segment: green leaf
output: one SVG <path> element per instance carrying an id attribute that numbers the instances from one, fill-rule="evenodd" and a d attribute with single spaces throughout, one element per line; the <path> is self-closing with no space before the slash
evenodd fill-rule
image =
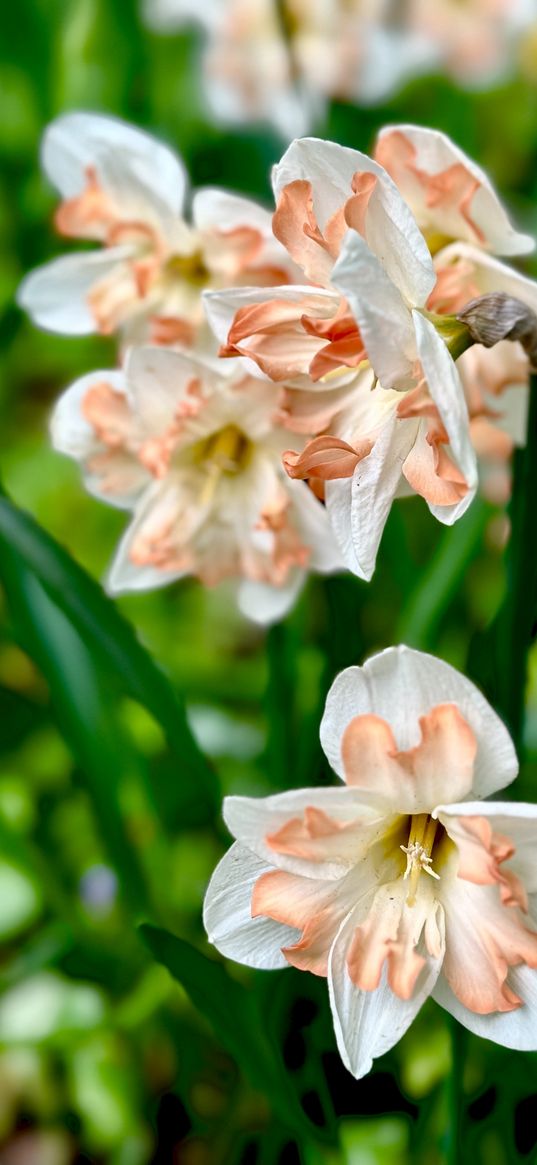
<path id="1" fill-rule="evenodd" d="M 485 526 L 491 510 L 478 497 L 473 503 L 468 513 L 452 527 L 446 528 L 438 542 L 437 548 L 428 566 L 421 573 L 400 618 L 395 640 L 422 650 L 431 650 L 439 627 L 448 608 L 455 598 L 459 586 L 482 538 Z"/>
<path id="2" fill-rule="evenodd" d="M 241 1067 L 252 1085 L 267 1096 L 279 1118 L 288 1128 L 302 1136 L 320 1135 L 309 1123 L 289 1085 L 289 1079 L 277 1052 L 265 1032 L 262 1017 L 253 994 L 229 975 L 223 964 L 207 957 L 187 942 L 164 930 L 143 924 L 139 929 L 142 938 L 156 960 L 164 965 L 185 990 L 194 1006 L 203 1014 L 212 1027 L 217 1038 Z"/>
<path id="3" fill-rule="evenodd" d="M 137 639 L 134 630 L 101 588 L 32 517 L 18 508 L 6 496 L 0 496 L 0 579 L 4 576 L 4 553 L 12 547 L 76 630 L 92 654 L 98 655 L 106 671 L 115 675 L 121 684 L 123 691 L 144 706 L 162 728 L 170 748 L 180 762 L 178 773 L 182 796 L 187 794 L 186 783 L 191 782 L 191 800 L 194 819 L 201 822 L 216 812 L 219 802 L 216 777 L 194 740 L 187 723 L 184 706 L 166 677 Z"/>
<path id="4" fill-rule="evenodd" d="M 112 862 L 117 870 L 125 898 L 137 916 L 142 911 L 152 911 L 151 899 L 139 857 L 127 830 L 120 804 L 120 793 L 128 781 L 136 777 L 138 759 L 120 728 L 113 704 L 93 665 L 91 657 L 78 634 L 50 599 L 32 573 L 22 566 L 18 555 L 5 548 L 2 558 L 2 576 L 8 600 L 22 643 L 47 680 L 60 725 L 79 765 L 95 809 L 98 825 Z"/>

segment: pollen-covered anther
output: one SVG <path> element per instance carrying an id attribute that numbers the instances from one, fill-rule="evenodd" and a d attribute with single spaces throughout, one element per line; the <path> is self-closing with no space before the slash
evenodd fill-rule
<path id="1" fill-rule="evenodd" d="M 438 826 L 438 822 L 427 814 L 417 814 L 410 817 L 410 831 L 407 845 L 400 845 L 400 849 L 406 854 L 407 864 L 403 877 L 408 883 L 407 906 L 413 906 L 416 899 L 416 893 L 421 872 L 425 872 L 436 880 L 440 880 L 440 876 L 432 867 L 432 853 Z"/>
<path id="2" fill-rule="evenodd" d="M 407 855 L 407 864 L 405 872 L 403 876 L 405 880 L 408 879 L 415 866 L 420 866 L 423 871 L 439 881 L 441 876 L 432 869 L 432 858 L 419 843 L 413 843 L 407 846 L 400 845 L 400 849 Z"/>

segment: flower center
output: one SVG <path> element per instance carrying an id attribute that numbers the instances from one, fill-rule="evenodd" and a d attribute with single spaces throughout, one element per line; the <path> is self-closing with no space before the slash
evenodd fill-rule
<path id="1" fill-rule="evenodd" d="M 417 814 L 410 817 L 410 827 L 407 845 L 400 845 L 400 849 L 406 854 L 407 862 L 403 878 L 408 881 L 407 905 L 414 905 L 416 898 L 416 892 L 421 872 L 424 872 L 438 881 L 441 877 L 432 867 L 432 851 L 436 839 L 439 823 L 428 814 Z"/>
<path id="2" fill-rule="evenodd" d="M 196 250 L 192 254 L 186 255 L 174 255 L 166 262 L 166 272 L 173 278 L 183 280 L 196 286 L 205 287 L 209 280 L 209 272 L 206 266 L 201 250 Z"/>
<path id="3" fill-rule="evenodd" d="M 202 503 L 209 504 L 219 479 L 223 476 L 230 478 L 235 477 L 247 467 L 251 459 L 254 447 L 249 438 L 235 424 L 229 424 L 198 443 L 194 451 L 194 461 L 205 474 L 205 480 L 202 492 Z"/>

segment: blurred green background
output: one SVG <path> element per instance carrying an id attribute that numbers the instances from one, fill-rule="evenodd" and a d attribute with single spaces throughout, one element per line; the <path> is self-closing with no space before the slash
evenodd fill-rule
<path id="1" fill-rule="evenodd" d="M 513 795 L 533 801 L 537 791 L 537 656 L 530 657 L 524 728 L 520 726 L 527 646 L 535 625 L 535 471 L 520 453 L 513 516 L 520 550 L 504 552 L 505 514 L 479 500 L 452 531 L 435 524 L 420 499 L 398 503 L 391 513 L 373 586 L 345 577 L 312 581 L 287 622 L 265 633 L 240 619 L 226 587 L 207 593 L 194 581 L 116 604 L 136 630 L 137 639 L 88 579 L 33 526 L 6 509 L 0 516 L 0 988 L 0 1160 L 3 1165 L 379 1165 L 469 1161 L 491 1165 L 536 1160 L 537 1056 L 510 1052 L 458 1032 L 431 1002 L 405 1037 L 364 1081 L 354 1082 L 337 1058 L 325 983 L 295 970 L 261 974 L 215 961 L 203 934 L 200 910 L 207 879 L 229 840 L 220 819 L 221 796 L 232 791 L 257 794 L 331 780 L 317 737 L 326 691 L 338 670 L 398 640 L 432 651 L 478 679 L 514 729 L 524 763 Z M 1 473 L 5 490 L 97 580 L 102 578 L 125 518 L 82 493 L 77 467 L 48 448 L 48 416 L 59 391 L 81 373 L 115 363 L 114 344 L 103 339 L 65 339 L 39 333 L 13 304 L 22 274 L 63 249 L 50 227 L 55 198 L 38 171 L 39 138 L 48 120 L 67 109 L 113 112 L 153 131 L 182 153 L 195 185 L 218 183 L 270 202 L 269 170 L 284 144 L 264 126 L 238 131 L 209 124 L 199 87 L 199 35 L 193 30 L 162 38 L 143 29 L 133 0 L 22 0 L 4 7 L 0 65 L 1 245 Z M 401 119 L 443 128 L 490 172 L 521 228 L 537 235 L 537 73 L 528 48 L 513 79 L 493 91 L 468 94 L 440 77 L 421 78 L 383 106 L 362 110 L 335 103 L 315 133 L 367 151 L 378 126 Z M 176 946 L 154 929 L 141 937 L 135 927 L 145 920 L 193 944 Z M 176 967 L 181 986 L 160 963 Z"/>

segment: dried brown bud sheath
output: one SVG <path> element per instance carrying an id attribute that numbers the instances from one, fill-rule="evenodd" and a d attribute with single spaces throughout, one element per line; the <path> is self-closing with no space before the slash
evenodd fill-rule
<path id="1" fill-rule="evenodd" d="M 527 354 L 532 370 L 537 372 L 537 316 L 528 306 L 517 299 L 502 292 L 494 292 L 471 300 L 463 310 L 457 314 L 457 319 L 466 325 L 474 342 L 490 348 L 502 340 L 519 341 Z"/>

